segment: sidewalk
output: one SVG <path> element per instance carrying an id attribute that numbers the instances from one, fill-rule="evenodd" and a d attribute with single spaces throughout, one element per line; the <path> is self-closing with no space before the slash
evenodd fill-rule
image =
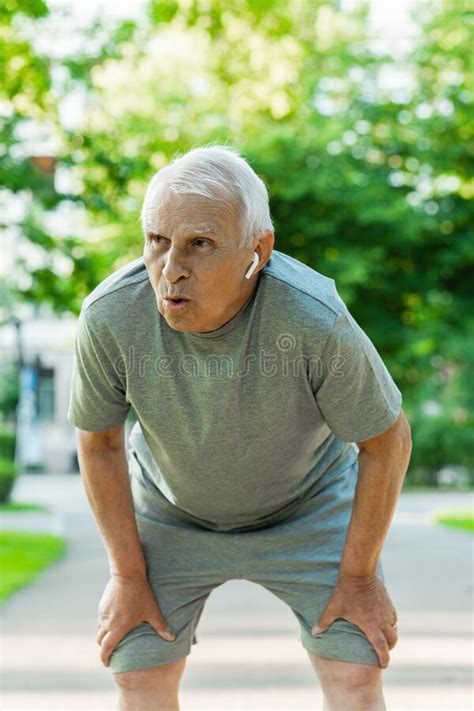
<path id="1" fill-rule="evenodd" d="M 23 475 L 17 482 L 13 499 L 51 504 L 56 512 L 39 523 L 38 514 L 15 515 L 16 527 L 23 520 L 69 538 L 69 555 L 42 573 L 34 585 L 15 594 L 2 608 L 2 711 L 29 709 L 107 711 L 116 709 L 116 695 L 112 675 L 101 663 L 95 641 L 97 605 L 108 578 L 108 567 L 105 552 L 78 475 Z M 385 579 L 399 618 L 399 642 L 392 651 L 390 667 L 384 671 L 385 695 L 388 711 L 422 710 L 437 711 L 473 709 L 472 678 L 472 537 L 463 532 L 431 525 L 429 512 L 438 508 L 466 508 L 474 502 L 471 494 L 434 492 L 402 494 L 383 552 Z M 254 583 L 232 580 L 211 593 L 197 631 L 200 644 L 194 645 L 180 686 L 181 711 L 209 710 L 284 711 L 322 709 L 322 695 L 308 659 L 297 638 L 297 622 L 282 602 Z"/>

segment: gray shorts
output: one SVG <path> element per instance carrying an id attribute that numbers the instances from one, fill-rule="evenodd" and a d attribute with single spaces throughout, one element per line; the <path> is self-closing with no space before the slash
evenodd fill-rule
<path id="1" fill-rule="evenodd" d="M 243 579 L 262 585 L 290 607 L 299 624 L 299 641 L 306 650 L 323 657 L 352 662 L 378 665 L 378 658 L 373 646 L 363 631 L 351 622 L 339 617 L 327 630 L 317 637 L 311 635 L 311 630 L 323 611 L 338 577 L 338 571 L 352 510 L 358 467 L 357 461 L 319 480 L 320 486 L 292 513 L 284 520 L 264 528 L 235 532 L 221 532 L 202 527 L 189 520 L 160 493 L 147 491 L 147 485 L 134 476 L 130 478 L 140 539 L 148 569 L 148 577 L 164 616 L 176 635 L 175 642 L 168 642 L 160 637 L 149 623 L 145 622 L 130 630 L 115 647 L 111 655 L 109 668 L 113 673 L 139 670 L 173 662 L 190 653 L 193 644 L 197 644 L 196 629 L 206 601 L 213 589 L 232 579 Z M 382 563 L 379 557 L 377 575 L 384 582 Z"/>

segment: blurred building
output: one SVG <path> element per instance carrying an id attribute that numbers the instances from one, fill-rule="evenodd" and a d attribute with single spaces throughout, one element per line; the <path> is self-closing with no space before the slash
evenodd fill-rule
<path id="1" fill-rule="evenodd" d="M 67 421 L 67 413 L 73 361 L 74 338 L 77 320 L 71 316 L 55 316 L 44 311 L 32 308 L 29 314 L 24 311 L 17 324 L 9 323 L 0 328 L 0 338 L 2 349 L 2 372 L 13 372 L 21 362 L 20 377 L 20 400 L 17 413 L 17 463 L 22 470 L 32 469 L 49 472 L 78 472 L 74 427 Z"/>

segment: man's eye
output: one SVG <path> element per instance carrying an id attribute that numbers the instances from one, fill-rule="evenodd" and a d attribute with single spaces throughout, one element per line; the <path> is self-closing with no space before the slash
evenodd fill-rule
<path id="1" fill-rule="evenodd" d="M 158 235 L 151 233 L 149 235 L 150 240 L 155 243 L 161 243 L 167 240 L 160 235 Z M 206 246 L 211 244 L 212 243 L 208 240 L 204 239 L 198 239 L 194 240 L 194 244 L 196 244 L 200 243 L 200 246 Z"/>

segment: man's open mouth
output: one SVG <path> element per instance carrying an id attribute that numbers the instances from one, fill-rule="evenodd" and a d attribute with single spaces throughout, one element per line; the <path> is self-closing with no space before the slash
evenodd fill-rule
<path id="1" fill-rule="evenodd" d="M 186 309 L 188 305 L 190 300 L 184 297 L 165 297 L 164 299 L 166 306 L 169 311 L 173 311 L 180 312 Z"/>

